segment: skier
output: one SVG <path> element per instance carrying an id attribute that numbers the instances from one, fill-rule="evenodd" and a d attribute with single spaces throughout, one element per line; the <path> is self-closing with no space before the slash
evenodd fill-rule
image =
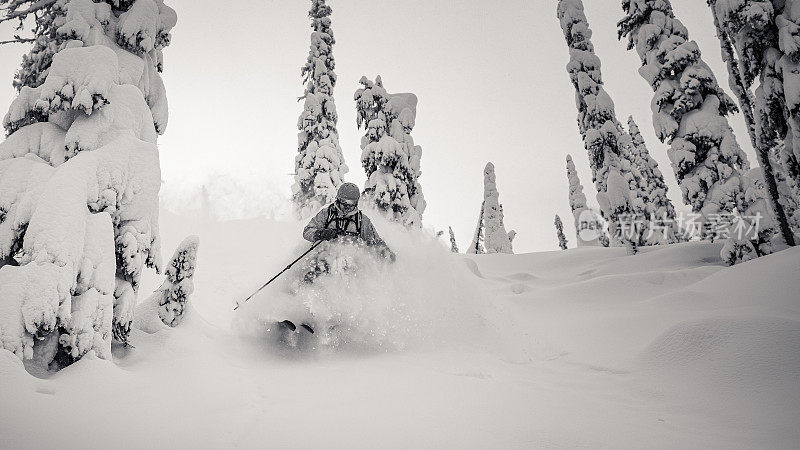
<path id="1" fill-rule="evenodd" d="M 364 242 L 367 246 L 374 247 L 381 256 L 394 262 L 396 258 L 395 255 L 379 235 L 368 217 L 358 209 L 358 203 L 360 196 L 360 190 L 355 184 L 347 182 L 341 185 L 337 193 L 337 198 L 335 202 L 324 208 L 314 217 L 304 229 L 302 237 L 311 242 L 332 240 L 343 236 L 350 237 Z"/>
<path id="2" fill-rule="evenodd" d="M 357 244 L 360 242 L 376 250 L 380 256 L 394 263 L 396 257 L 379 235 L 368 217 L 358 209 L 358 203 L 360 196 L 360 189 L 353 183 L 344 183 L 338 190 L 336 200 L 331 204 L 321 209 L 303 230 L 303 238 L 311 242 L 328 241 Z M 331 254 L 327 246 L 307 260 L 302 270 L 306 273 L 301 279 L 300 284 L 312 284 L 320 276 L 331 271 Z M 287 319 L 278 322 L 287 332 L 282 338 L 292 347 L 297 346 L 297 336 L 294 332 L 299 330 L 294 321 Z M 299 327 L 313 334 L 316 327 L 311 319 L 306 319 Z M 297 293 L 299 283 L 291 288 L 290 292 Z"/>
<path id="3" fill-rule="evenodd" d="M 336 240 L 343 243 L 355 243 L 362 242 L 367 246 L 373 248 L 382 257 L 392 262 L 396 261 L 396 256 L 378 234 L 369 218 L 357 208 L 360 195 L 360 189 L 353 183 L 345 183 L 338 189 L 336 201 L 321 210 L 309 223 L 304 229 L 303 238 L 311 242 Z M 323 250 L 313 254 L 302 269 L 306 273 L 301 278 L 300 283 L 313 283 L 317 277 L 330 271 L 331 265 L 330 261 L 331 255 L 324 246 Z M 242 304 L 251 298 L 316 247 L 316 244 L 243 301 Z M 276 322 L 293 333 L 297 328 L 293 321 L 288 319 Z M 314 326 L 308 322 L 302 322 L 300 327 L 314 334 Z M 288 292 L 296 294 L 299 286 L 295 284 Z M 295 338 L 287 338 L 292 346 L 291 341 Z"/>

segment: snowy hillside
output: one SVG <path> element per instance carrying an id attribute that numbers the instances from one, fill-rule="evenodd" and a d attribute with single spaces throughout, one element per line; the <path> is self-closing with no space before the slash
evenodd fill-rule
<path id="1" fill-rule="evenodd" d="M 161 212 L 161 234 L 166 255 L 189 233 L 201 236 L 189 316 L 173 330 L 149 320 L 142 304 L 129 340 L 136 348 L 113 348 L 114 362 L 88 356 L 59 372 L 34 378 L 14 354 L 0 349 L 0 435 L 5 448 L 133 446 L 138 447 L 379 447 L 392 446 L 539 447 L 795 447 L 800 440 L 800 319 L 800 249 L 794 248 L 728 268 L 719 260 L 720 244 L 688 243 L 642 249 L 639 255 L 625 257 L 625 248 L 590 247 L 557 252 L 514 255 L 457 255 L 431 238 L 395 231 L 384 221 L 376 225 L 399 258 L 393 266 L 377 268 L 371 277 L 355 277 L 350 285 L 329 285 L 330 298 L 352 308 L 337 341 L 314 342 L 312 338 L 294 350 L 281 343 L 257 321 L 287 306 L 290 277 L 277 282 L 234 313 L 234 299 L 244 297 L 306 247 L 299 237 L 302 224 L 254 220 L 187 224 L 168 212 Z M 146 272 L 140 301 L 164 279 Z"/>

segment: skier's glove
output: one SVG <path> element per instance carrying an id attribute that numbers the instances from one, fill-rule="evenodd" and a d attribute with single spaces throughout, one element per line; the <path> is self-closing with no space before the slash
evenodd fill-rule
<path id="1" fill-rule="evenodd" d="M 338 234 L 336 230 L 332 229 L 320 229 L 315 232 L 314 237 L 314 241 L 325 240 L 330 240 L 336 238 Z"/>

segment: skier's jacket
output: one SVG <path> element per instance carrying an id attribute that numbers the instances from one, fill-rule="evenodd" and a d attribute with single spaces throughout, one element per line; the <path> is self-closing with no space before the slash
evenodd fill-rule
<path id="1" fill-rule="evenodd" d="M 324 208 L 314 217 L 304 229 L 303 234 L 304 239 L 310 242 L 314 242 L 314 235 L 316 231 L 325 228 L 334 229 L 338 231 L 340 235 L 347 235 L 356 236 L 363 240 L 367 245 L 388 249 L 388 247 L 378 234 L 370 220 L 367 216 L 357 209 L 348 214 L 343 212 L 333 203 Z"/>

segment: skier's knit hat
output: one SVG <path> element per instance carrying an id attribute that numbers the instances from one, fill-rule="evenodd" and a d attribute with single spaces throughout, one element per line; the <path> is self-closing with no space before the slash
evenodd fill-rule
<path id="1" fill-rule="evenodd" d="M 354 202 L 358 202 L 360 195 L 360 191 L 358 187 L 353 183 L 348 182 L 341 185 L 337 193 L 337 199 L 350 201 Z"/>

